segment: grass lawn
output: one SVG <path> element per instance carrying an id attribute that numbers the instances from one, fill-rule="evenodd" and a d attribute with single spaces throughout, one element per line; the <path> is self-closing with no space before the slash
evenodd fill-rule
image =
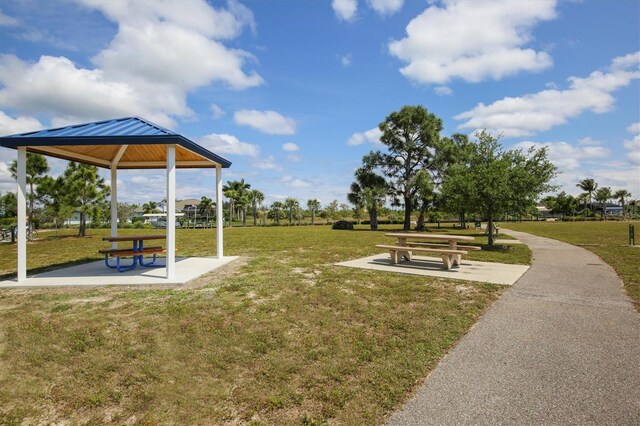
<path id="1" fill-rule="evenodd" d="M 225 254 L 244 256 L 234 271 L 213 272 L 200 285 L 181 288 L 124 288 L 0 290 L 0 424 L 74 423 L 160 424 L 378 424 L 404 401 L 453 344 L 460 339 L 504 289 L 499 286 L 336 267 L 332 263 L 379 253 L 372 245 L 390 240 L 381 232 L 333 231 L 326 226 L 309 227 L 235 228 L 225 230 Z M 41 233 L 42 239 L 28 246 L 29 268 L 98 258 L 96 250 L 107 245 L 100 240 L 108 230 L 91 230 L 88 238 Z M 211 255 L 215 246 L 215 229 L 177 230 L 177 246 L 180 255 Z M 469 258 L 527 264 L 531 253 L 522 245 L 470 253 Z M 0 244 L 0 274 L 15 274 L 15 245 Z M 139 234 L 141 230 L 122 230 L 122 234 Z M 461 233 L 447 228 L 437 231 Z"/>
<path id="2" fill-rule="evenodd" d="M 629 295 L 634 301 L 636 307 L 640 312 L 640 246 L 640 222 L 633 222 L 636 229 L 636 247 L 629 247 L 628 242 L 628 236 L 629 222 L 622 222 L 605 221 L 601 222 L 527 222 L 502 224 L 506 228 L 530 233 L 563 241 L 582 247 L 593 252 L 599 256 L 607 263 L 613 267 L 622 280 Z"/>

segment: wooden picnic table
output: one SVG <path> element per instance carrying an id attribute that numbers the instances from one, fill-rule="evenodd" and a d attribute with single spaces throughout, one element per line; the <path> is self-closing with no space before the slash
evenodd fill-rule
<path id="1" fill-rule="evenodd" d="M 132 269 L 137 266 L 154 267 L 156 259 L 156 254 L 166 252 L 161 246 L 145 247 L 143 241 L 153 240 L 166 239 L 166 235 L 142 235 L 138 236 L 105 237 L 101 240 L 108 242 L 119 242 L 132 241 L 132 249 L 107 249 L 99 250 L 100 253 L 105 255 L 105 263 L 108 268 L 116 269 L 120 272 L 124 272 Z M 120 257 L 132 257 L 132 264 L 124 266 L 120 264 Z M 145 263 L 143 259 L 145 254 L 149 254 L 153 255 L 151 262 Z M 109 257 L 116 257 L 116 265 L 109 264 Z"/>
<path id="2" fill-rule="evenodd" d="M 445 270 L 452 266 L 460 266 L 462 254 L 468 254 L 468 250 L 480 250 L 480 247 L 467 245 L 463 246 L 458 245 L 459 242 L 474 241 L 475 237 L 456 235 L 435 234 L 421 233 L 386 233 L 385 236 L 396 238 L 397 242 L 393 245 L 378 245 L 375 247 L 384 248 L 390 251 L 392 263 L 397 264 L 401 258 L 405 258 L 410 261 L 413 252 L 426 252 L 438 254 L 441 256 Z M 426 240 L 433 240 L 446 242 L 442 243 L 423 242 Z"/>

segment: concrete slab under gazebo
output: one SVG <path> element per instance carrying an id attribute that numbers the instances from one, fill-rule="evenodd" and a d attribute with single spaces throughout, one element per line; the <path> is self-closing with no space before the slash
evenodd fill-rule
<path id="1" fill-rule="evenodd" d="M 18 224 L 26 224 L 26 169 L 27 151 L 92 165 L 110 170 L 111 180 L 111 237 L 118 237 L 117 218 L 117 174 L 119 169 L 166 169 L 167 224 L 166 229 L 166 266 L 154 269 L 138 268 L 124 274 L 108 268 L 101 261 L 27 277 L 27 226 L 17 226 L 17 279 L 0 283 L 0 287 L 15 286 L 36 286 L 59 285 L 66 280 L 67 285 L 141 284 L 178 284 L 210 271 L 234 259 L 223 257 L 222 168 L 230 168 L 231 162 L 205 149 L 183 136 L 137 117 L 128 117 L 0 137 L 0 146 L 17 150 L 17 174 Z M 175 253 L 175 213 L 176 171 L 180 168 L 215 168 L 216 207 L 217 211 L 216 256 L 212 258 L 183 258 L 176 262 Z"/>

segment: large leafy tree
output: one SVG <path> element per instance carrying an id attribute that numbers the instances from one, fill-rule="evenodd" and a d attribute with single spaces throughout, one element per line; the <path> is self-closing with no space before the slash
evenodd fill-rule
<path id="1" fill-rule="evenodd" d="M 122 224 L 127 223 L 131 218 L 138 207 L 136 204 L 128 203 L 117 203 L 117 215 L 118 221 Z"/>
<path id="2" fill-rule="evenodd" d="M 315 216 L 316 212 L 320 209 L 321 204 L 319 200 L 315 199 L 309 199 L 307 202 L 307 207 L 310 211 L 311 215 L 311 224 L 315 226 Z"/>
<path id="3" fill-rule="evenodd" d="M 79 236 L 86 236 L 86 219 L 88 214 L 95 213 L 95 207 L 103 204 L 110 193 L 110 191 L 103 178 L 99 176 L 97 168 L 93 166 L 74 162 L 70 162 L 63 174 L 64 183 L 65 199 L 66 204 L 73 207 L 80 215 L 80 221 Z"/>
<path id="4" fill-rule="evenodd" d="M 586 178 L 579 182 L 576 186 L 585 191 L 588 195 L 589 203 L 591 212 L 593 215 L 593 205 L 592 201 L 594 192 L 598 189 L 598 185 L 593 178 Z"/>
<path id="5" fill-rule="evenodd" d="M 249 196 L 250 201 L 252 206 L 253 220 L 253 225 L 257 227 L 258 206 L 263 203 L 265 198 L 264 193 L 256 189 L 250 191 Z"/>
<path id="6" fill-rule="evenodd" d="M 483 131 L 476 134 L 478 141 L 474 144 L 470 155 L 466 162 L 451 165 L 443 185 L 443 191 L 446 197 L 458 196 L 465 199 L 471 210 L 488 218 L 488 230 L 494 229 L 494 218 L 506 213 L 523 214 L 535 203 L 539 195 L 554 188 L 548 183 L 556 174 L 556 167 L 548 160 L 546 148 L 536 150 L 532 148 L 525 153 L 519 150 L 503 151 L 498 139 Z M 494 246 L 494 233 L 489 231 L 489 246 Z"/>
<path id="7" fill-rule="evenodd" d="M 67 197 L 64 178 L 61 176 L 54 178 L 46 176 L 39 181 L 37 192 L 37 197 L 44 204 L 46 214 L 50 216 L 53 220 L 56 232 L 60 225 L 73 214 L 73 207 L 68 204 L 66 200 Z"/>
<path id="8" fill-rule="evenodd" d="M 382 133 L 380 140 L 388 148 L 388 152 L 374 151 L 365 158 L 365 165 L 378 167 L 390 179 L 391 195 L 402 201 L 404 205 L 404 230 L 409 230 L 411 225 L 411 216 L 414 206 L 415 195 L 418 190 L 416 179 L 420 170 L 437 171 L 437 153 L 441 147 L 440 133 L 442 129 L 442 121 L 422 106 L 404 106 L 401 110 L 390 114 L 379 126 Z"/>
<path id="9" fill-rule="evenodd" d="M 11 192 L 7 192 L 6 194 L 0 196 L 0 217 L 7 218 L 15 218 L 17 215 L 17 197 L 15 193 Z"/>
<path id="10" fill-rule="evenodd" d="M 363 208 L 367 210 L 370 220 L 370 229 L 375 231 L 378 227 L 378 212 L 385 202 L 389 189 L 384 177 L 377 174 L 370 168 L 363 167 L 356 170 L 355 175 L 356 180 L 351 184 L 350 191 L 347 195 L 347 199 L 358 209 Z"/>
<path id="11" fill-rule="evenodd" d="M 33 224 L 34 207 L 37 195 L 33 186 L 37 186 L 49 170 L 49 167 L 46 158 L 42 155 L 34 153 L 27 153 L 26 172 L 26 179 L 29 186 L 28 203 L 28 211 L 29 225 L 32 230 Z M 14 160 L 10 166 L 10 171 L 13 178 L 17 180 L 17 160 Z"/>

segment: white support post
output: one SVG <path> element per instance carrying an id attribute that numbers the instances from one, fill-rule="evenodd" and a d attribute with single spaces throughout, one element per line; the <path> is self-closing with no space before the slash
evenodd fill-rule
<path id="1" fill-rule="evenodd" d="M 175 211 L 176 179 L 176 150 L 175 145 L 167 145 L 167 158 L 166 167 L 167 189 L 167 204 L 166 239 L 166 277 L 169 281 L 175 278 Z"/>
<path id="2" fill-rule="evenodd" d="M 111 237 L 117 237 L 118 233 L 117 226 L 117 166 L 113 163 L 111 166 L 111 231 Z M 111 242 L 111 249 L 117 249 L 117 242 Z"/>
<path id="3" fill-rule="evenodd" d="M 26 147 L 18 147 L 17 168 L 17 182 L 18 186 L 17 199 L 17 278 L 18 282 L 24 282 L 26 279 L 27 262 L 26 251 L 26 223 L 27 219 L 26 210 L 26 199 L 27 189 L 26 174 L 27 154 Z"/>
<path id="4" fill-rule="evenodd" d="M 217 238 L 216 239 L 216 259 L 223 259 L 223 212 L 222 189 L 222 169 L 220 165 L 216 165 L 216 212 L 217 210 L 216 218 L 217 216 L 216 225 L 217 223 L 216 234 Z"/>

